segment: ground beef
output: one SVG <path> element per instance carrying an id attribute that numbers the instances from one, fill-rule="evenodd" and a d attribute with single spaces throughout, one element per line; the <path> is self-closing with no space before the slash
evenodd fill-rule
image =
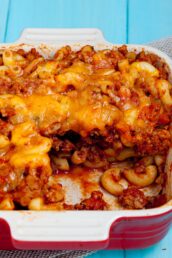
<path id="1" fill-rule="evenodd" d="M 126 56 L 128 52 L 127 47 L 126 45 L 122 45 L 122 46 L 118 48 L 118 51 L 121 53 L 125 56 Z"/>
<path id="2" fill-rule="evenodd" d="M 16 51 L 17 53 L 25 58 L 30 61 L 35 60 L 33 59 L 41 57 L 40 53 L 34 48 L 30 48 L 32 49 L 30 50 L 27 52 L 26 52 L 22 49 L 20 49 Z"/>
<path id="3" fill-rule="evenodd" d="M 20 95 L 24 95 L 26 96 L 31 95 L 40 87 L 42 87 L 42 81 L 39 79 L 35 80 L 31 79 L 23 79 L 19 81 L 7 80 L 3 78 L 0 78 L 0 94 L 9 94 Z"/>
<path id="4" fill-rule="evenodd" d="M 106 207 L 106 203 L 103 199 L 103 194 L 99 191 L 94 191 L 91 193 L 91 197 L 82 201 L 80 204 L 76 204 L 75 207 L 76 210 L 104 210 Z"/>
<path id="5" fill-rule="evenodd" d="M 145 197 L 143 192 L 136 188 L 129 188 L 125 190 L 124 190 L 122 195 L 119 197 L 119 201 L 122 205 L 124 207 L 128 209 L 143 209 L 147 203 L 147 201 L 146 197 Z"/>
<path id="6" fill-rule="evenodd" d="M 144 121 L 146 120 L 150 122 L 156 123 L 159 119 L 161 106 L 159 103 L 153 103 L 149 106 L 144 106 L 139 114 L 139 118 L 144 120 Z"/>
<path id="7" fill-rule="evenodd" d="M 62 189 L 62 185 L 58 184 L 54 184 L 50 187 L 45 187 L 44 192 L 45 202 L 49 204 L 50 203 L 54 203 L 59 202 L 59 200 L 63 199 L 64 194 Z"/>
<path id="8" fill-rule="evenodd" d="M 171 142 L 171 137 L 169 131 L 168 131 L 164 129 L 158 129 L 150 133 L 141 133 L 136 136 L 136 150 L 138 153 L 138 154 L 142 156 L 147 155 L 153 155 L 162 154 L 162 155 L 166 154 L 170 146 Z"/>

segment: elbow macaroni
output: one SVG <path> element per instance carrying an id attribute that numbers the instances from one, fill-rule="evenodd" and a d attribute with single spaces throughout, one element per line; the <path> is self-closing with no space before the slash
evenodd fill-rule
<path id="1" fill-rule="evenodd" d="M 131 69 L 135 68 L 133 69 L 135 69 L 139 72 L 142 72 L 143 71 L 148 73 L 152 76 L 158 77 L 159 75 L 159 71 L 152 65 L 147 62 L 134 62 L 133 64 L 132 62 Z"/>
<path id="2" fill-rule="evenodd" d="M 101 183 L 104 188 L 110 193 L 116 196 L 121 195 L 123 191 L 124 188 L 122 184 L 120 184 L 120 179 L 121 169 L 119 168 L 113 168 L 106 170 L 103 174 L 101 178 Z"/>
<path id="3" fill-rule="evenodd" d="M 44 210 L 60 210 L 62 209 L 62 205 L 60 203 L 52 204 L 45 204 L 43 199 L 39 197 L 37 198 L 32 199 L 30 203 L 29 204 L 29 210 L 41 211 Z"/>
<path id="4" fill-rule="evenodd" d="M 150 165 L 145 168 L 145 172 L 143 173 L 137 173 L 132 169 L 126 169 L 128 170 L 124 171 L 124 174 L 127 180 L 131 183 L 137 186 L 144 187 L 145 187 L 153 183 L 155 180 L 157 176 L 157 170 L 156 166 L 152 165 Z"/>
<path id="5" fill-rule="evenodd" d="M 22 65 L 26 63 L 26 61 L 24 57 L 18 54 L 13 51 L 9 50 L 5 50 L 3 53 L 3 62 L 5 66 L 9 67 L 13 67 L 17 65 Z"/>
<path id="6" fill-rule="evenodd" d="M 157 84 L 156 84 L 159 94 L 160 97 L 164 105 L 167 105 L 172 106 L 172 96 L 170 94 L 170 85 L 167 81 L 163 80 L 158 80 Z"/>

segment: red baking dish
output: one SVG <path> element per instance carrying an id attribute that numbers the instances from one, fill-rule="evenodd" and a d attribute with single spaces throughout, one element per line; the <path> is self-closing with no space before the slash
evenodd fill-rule
<path id="1" fill-rule="evenodd" d="M 169 200 L 166 204 L 158 208 L 143 210 L 126 210 L 104 211 L 0 211 L 0 234 L 1 238 L 0 245 L 0 249 L 26 249 L 71 249 L 89 250 L 106 249 L 117 249 L 144 248 L 156 243 L 164 237 L 168 230 L 172 221 L 172 200 Z M 53 52 L 53 48 L 58 48 L 67 44 L 76 49 L 81 46 L 88 44 L 93 45 L 97 49 L 112 48 L 113 45 L 104 40 L 101 31 L 94 29 L 26 29 L 22 34 L 21 38 L 14 44 L 4 44 L 0 46 L 2 48 L 10 47 L 15 48 L 21 47 L 26 49 L 33 45 L 45 54 Z M 166 62 L 172 72 L 172 62 L 169 57 L 160 51 L 151 47 L 135 45 L 128 45 L 128 49 L 134 49 L 138 51 L 143 49 L 159 56 Z M 169 197 L 171 194 L 172 182 L 170 172 L 172 172 L 171 152 L 169 152 L 166 168 L 168 171 L 168 179 Z"/>

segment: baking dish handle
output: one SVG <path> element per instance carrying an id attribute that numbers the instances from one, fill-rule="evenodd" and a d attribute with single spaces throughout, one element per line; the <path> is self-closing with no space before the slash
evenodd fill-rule
<path id="1" fill-rule="evenodd" d="M 12 212 L 6 211 L 0 211 L 0 234 L 1 238 L 0 245 L 0 249 L 2 248 L 4 243 L 10 240 L 15 249 L 60 249 L 82 249 L 84 250 L 89 249 L 122 248 L 128 247 L 123 244 L 125 237 L 128 242 L 131 237 L 133 242 L 127 245 L 133 247 L 138 237 L 139 244 L 143 246 L 144 238 L 149 240 L 147 231 L 152 235 L 152 241 L 159 239 L 159 235 L 163 236 L 167 231 L 171 223 L 172 217 L 172 212 L 170 207 L 164 207 L 163 209 L 159 208 L 145 211 L 143 210 L 139 211 L 135 210 L 131 211 L 76 211 L 57 212 L 45 211 L 38 212 L 34 211 L 16 211 Z M 148 241 L 146 245 L 150 245 Z"/>
<path id="2" fill-rule="evenodd" d="M 106 43 L 110 44 L 104 39 L 102 31 L 101 30 L 94 28 L 84 28 L 78 29 L 80 28 L 70 29 L 52 29 L 40 28 L 42 29 L 36 28 L 28 28 L 23 31 L 20 37 L 17 41 L 16 43 L 28 43 L 26 44 L 38 43 L 38 44 L 42 43 L 58 45 L 75 44 L 75 43 L 87 45 L 88 44 L 94 45 L 99 43 L 103 44 Z"/>

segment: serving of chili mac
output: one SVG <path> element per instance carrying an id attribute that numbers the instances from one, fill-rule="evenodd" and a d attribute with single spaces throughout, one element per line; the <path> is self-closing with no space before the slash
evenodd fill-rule
<path id="1" fill-rule="evenodd" d="M 6 49 L 0 50 L 0 210 L 24 209 L 37 210 L 97 210 L 153 208 L 164 204 L 166 200 L 165 186 L 166 182 L 166 174 L 164 170 L 167 153 L 171 144 L 172 100 L 172 85 L 169 80 L 169 69 L 165 62 L 155 55 L 144 51 L 137 53 L 133 51 L 128 51 L 125 45 L 116 49 L 96 51 L 92 46 L 86 45 L 78 51 L 74 51 L 68 46 L 58 49 L 52 58 L 47 59 L 33 48 L 28 51 Z"/>

